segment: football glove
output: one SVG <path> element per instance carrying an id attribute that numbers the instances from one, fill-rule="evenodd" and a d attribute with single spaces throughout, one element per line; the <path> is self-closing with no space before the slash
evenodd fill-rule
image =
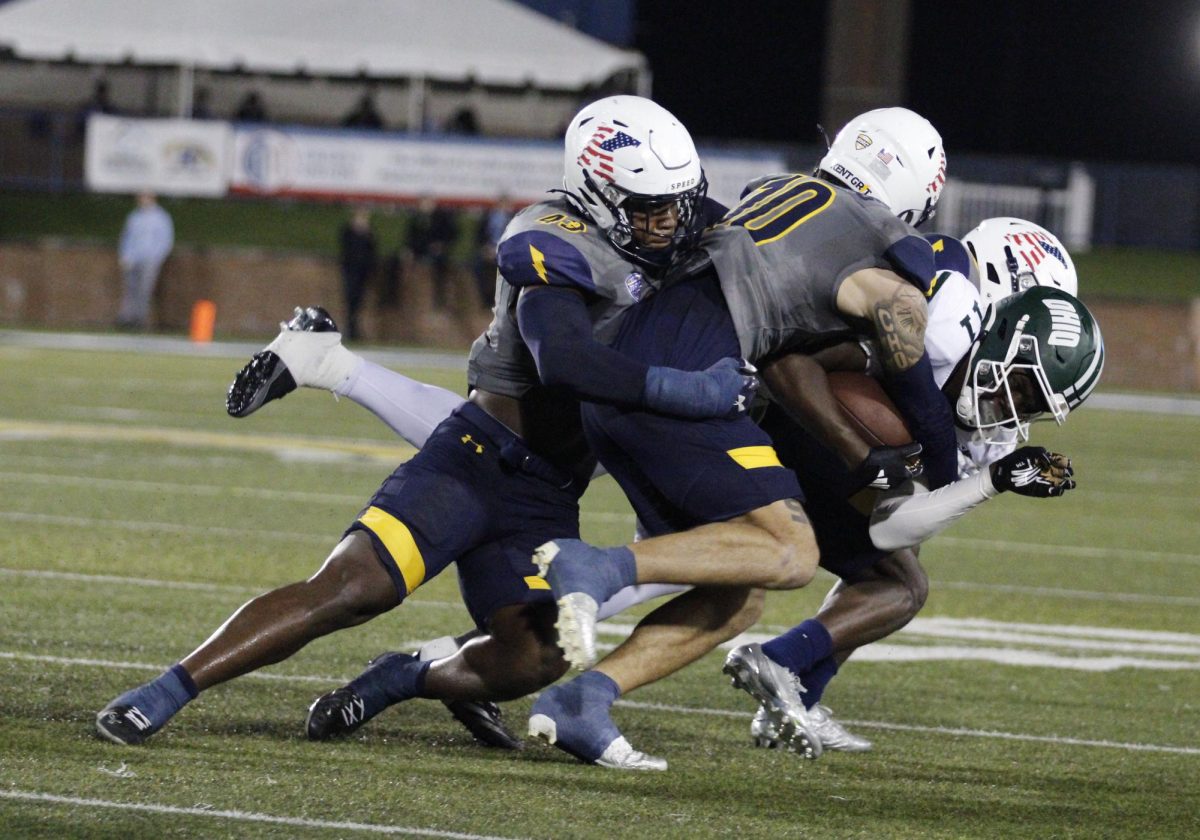
<path id="1" fill-rule="evenodd" d="M 1028 446 L 1018 449 L 991 465 L 990 469 L 993 486 L 1000 492 L 1010 491 L 1019 495 L 1042 498 L 1061 496 L 1076 486 L 1070 459 L 1063 455 L 1050 452 L 1043 447 Z"/>
<path id="2" fill-rule="evenodd" d="M 852 490 L 850 495 L 867 488 L 883 491 L 892 489 L 920 475 L 924 469 L 919 458 L 923 446 L 915 442 L 895 447 L 883 446 L 872 447 L 864 460 L 852 473 Z"/>
<path id="3" fill-rule="evenodd" d="M 703 371 L 686 371 L 665 367 L 651 366 L 647 372 L 644 395 L 646 405 L 653 410 L 691 419 L 702 419 L 735 417 L 748 411 L 758 384 L 756 368 L 744 360 L 726 357 Z"/>

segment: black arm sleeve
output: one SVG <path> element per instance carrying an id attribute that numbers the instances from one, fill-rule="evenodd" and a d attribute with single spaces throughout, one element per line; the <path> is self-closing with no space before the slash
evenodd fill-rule
<path id="1" fill-rule="evenodd" d="M 584 299 L 580 293 L 569 288 L 546 286 L 526 289 L 518 298 L 517 319 L 520 331 L 533 356 L 542 382 L 548 386 L 565 388 L 582 400 L 633 407 L 642 406 L 648 366 L 624 355 L 595 340 Z"/>

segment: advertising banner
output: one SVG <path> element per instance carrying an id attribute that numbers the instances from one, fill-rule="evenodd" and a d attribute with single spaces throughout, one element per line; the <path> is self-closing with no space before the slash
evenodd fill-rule
<path id="1" fill-rule="evenodd" d="M 230 168 L 229 157 L 232 141 L 232 127 L 225 122 L 172 119 L 126 119 L 99 114 L 89 116 L 86 136 L 85 159 L 85 181 L 90 189 L 102 192 L 136 192 L 148 190 L 167 195 L 221 196 L 227 193 Z"/>

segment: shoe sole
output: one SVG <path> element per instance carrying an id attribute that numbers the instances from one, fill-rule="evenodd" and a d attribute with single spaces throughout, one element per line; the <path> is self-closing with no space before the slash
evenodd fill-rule
<path id="1" fill-rule="evenodd" d="M 758 702 L 766 707 L 778 734 L 778 740 L 807 760 L 817 759 L 822 753 L 821 743 L 816 734 L 799 725 L 782 702 L 773 693 L 765 689 L 756 671 L 743 658 L 727 659 L 722 671 L 730 677 L 732 686 L 747 693 Z"/>
<path id="2" fill-rule="evenodd" d="M 558 644 L 569 664 L 576 670 L 585 671 L 596 663 L 596 617 L 599 606 L 593 597 L 581 592 L 574 592 L 557 599 L 557 618 L 554 626 L 558 633 Z M 538 568 L 540 577 L 546 579 L 552 562 L 561 550 L 555 542 L 549 542 L 536 549 L 532 559 Z"/>
<path id="3" fill-rule="evenodd" d="M 461 725 L 468 730 L 474 739 L 485 746 L 498 749 L 519 750 L 524 748 L 524 743 L 507 729 L 504 725 L 490 715 L 477 703 L 466 701 L 443 701 L 444 706 Z"/>
<path id="4" fill-rule="evenodd" d="M 227 413 L 234 418 L 242 418 L 252 414 L 268 402 L 281 398 L 297 388 L 295 380 L 280 357 L 271 350 L 258 351 L 237 374 L 228 392 L 226 400 Z"/>

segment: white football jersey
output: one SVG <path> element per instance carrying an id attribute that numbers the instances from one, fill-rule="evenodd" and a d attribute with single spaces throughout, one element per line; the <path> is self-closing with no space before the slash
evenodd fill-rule
<path id="1" fill-rule="evenodd" d="M 928 293 L 928 320 L 926 329 L 925 346 L 931 361 L 935 381 L 939 388 L 944 386 L 954 369 L 967 354 L 980 331 L 984 312 L 979 292 L 969 279 L 957 272 L 943 271 L 937 274 Z M 956 427 L 959 454 L 958 461 L 960 478 L 968 477 L 1015 450 L 1017 443 L 986 443 L 974 439 L 973 433 Z"/>

